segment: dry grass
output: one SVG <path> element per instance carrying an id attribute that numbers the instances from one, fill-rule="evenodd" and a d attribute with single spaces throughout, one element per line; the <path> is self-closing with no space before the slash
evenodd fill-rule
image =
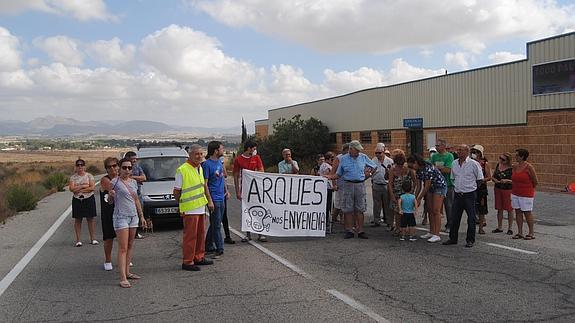
<path id="1" fill-rule="evenodd" d="M 103 161 L 106 157 L 118 157 L 120 150 L 111 150 L 95 151 L 26 151 L 0 152 L 0 224 L 10 216 L 14 215 L 13 211 L 7 209 L 4 194 L 8 187 L 19 184 L 28 186 L 34 188 L 37 194 L 44 195 L 52 193 L 42 189 L 42 183 L 47 176 L 54 173 L 59 172 L 63 173 L 68 176 L 72 174 L 74 170 L 74 162 L 79 158 L 84 159 L 88 167 L 92 166 L 97 167 L 99 173 L 104 172 Z"/>

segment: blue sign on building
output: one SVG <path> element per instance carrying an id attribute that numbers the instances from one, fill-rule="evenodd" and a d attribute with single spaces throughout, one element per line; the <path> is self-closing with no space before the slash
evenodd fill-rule
<path id="1" fill-rule="evenodd" d="M 403 127 L 408 128 L 423 128 L 423 118 L 411 118 L 407 119 L 403 119 Z"/>

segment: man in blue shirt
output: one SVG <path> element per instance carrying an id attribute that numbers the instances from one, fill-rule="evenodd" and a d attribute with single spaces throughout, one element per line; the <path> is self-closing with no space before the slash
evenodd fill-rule
<path id="1" fill-rule="evenodd" d="M 354 234 L 352 229 L 354 225 L 358 234 L 358 238 L 364 239 L 368 238 L 363 230 L 364 220 L 364 213 L 366 210 L 366 193 L 364 181 L 373 175 L 378 166 L 366 155 L 362 153 L 363 148 L 359 141 L 355 140 L 350 142 L 349 147 L 349 153 L 342 156 L 336 172 L 332 179 L 343 178 L 343 186 L 337 194 L 343 194 L 342 205 L 342 209 L 344 216 L 345 239 L 353 238 Z"/>
<path id="2" fill-rule="evenodd" d="M 224 153 L 224 148 L 222 143 L 218 141 L 212 141 L 208 143 L 208 154 L 209 158 L 202 163 L 204 178 L 206 179 L 208 187 L 210 193 L 208 197 L 213 203 L 214 209 L 210 214 L 210 225 L 206 236 L 205 247 L 206 252 L 215 252 L 215 257 L 223 256 L 224 248 L 224 242 L 221 231 L 221 225 L 225 207 L 225 200 L 231 196 L 225 184 L 225 170 L 220 158 Z"/>

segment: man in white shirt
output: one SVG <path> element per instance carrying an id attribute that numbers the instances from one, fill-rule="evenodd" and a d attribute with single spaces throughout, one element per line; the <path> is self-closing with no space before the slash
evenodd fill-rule
<path id="1" fill-rule="evenodd" d="M 291 150 L 287 148 L 285 148 L 282 152 L 283 160 L 278 163 L 278 172 L 281 174 L 299 174 L 299 167 L 297 161 L 293 160 L 292 157 Z"/>
<path id="2" fill-rule="evenodd" d="M 372 227 L 379 227 L 382 219 L 381 213 L 383 212 L 383 220 L 389 227 L 393 222 L 393 211 L 389 209 L 390 205 L 389 196 L 387 187 L 388 181 L 386 177 L 387 172 L 393 164 L 393 160 L 384 154 L 385 148 L 385 144 L 381 143 L 377 143 L 375 150 L 375 156 L 372 160 L 377 166 L 377 170 L 372 178 L 373 217 L 374 216 Z"/>
<path id="3" fill-rule="evenodd" d="M 451 176 L 454 186 L 454 198 L 452 212 L 452 216 L 453 220 L 450 229 L 449 240 L 443 243 L 443 245 L 453 245 L 457 244 L 458 236 L 458 232 L 463 211 L 466 211 L 468 218 L 467 220 L 468 224 L 466 240 L 466 247 L 473 247 L 475 240 L 475 229 L 476 197 L 477 181 L 484 179 L 480 164 L 469 157 L 469 147 L 466 145 L 457 146 L 458 159 L 453 162 L 451 172 Z"/>

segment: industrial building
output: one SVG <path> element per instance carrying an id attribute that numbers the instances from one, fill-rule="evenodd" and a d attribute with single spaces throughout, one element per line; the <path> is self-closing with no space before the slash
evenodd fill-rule
<path id="1" fill-rule="evenodd" d="M 535 166 L 541 186 L 552 189 L 562 189 L 567 183 L 575 181 L 575 32 L 573 32 L 527 43 L 526 59 L 388 86 L 367 89 L 340 96 L 268 110 L 268 119 L 256 121 L 256 135 L 263 138 L 273 131 L 272 125 L 280 118 L 288 119 L 299 113 L 304 120 L 313 117 L 322 121 L 332 131 L 335 148 L 351 140 L 360 140 L 366 149 L 366 153 L 372 157 L 376 142 L 384 142 L 390 149 L 401 148 L 410 153 L 423 153 L 440 138 L 447 140 L 449 144 L 480 144 L 484 146 L 486 158 L 495 163 L 499 154 L 526 147 L 530 153 L 529 161 Z"/>

